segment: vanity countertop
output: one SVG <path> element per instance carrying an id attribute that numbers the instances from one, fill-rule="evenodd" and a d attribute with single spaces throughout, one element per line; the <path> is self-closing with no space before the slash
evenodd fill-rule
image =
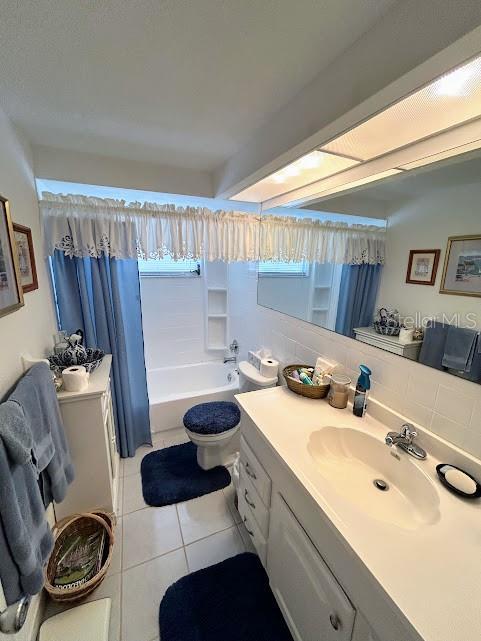
<path id="1" fill-rule="evenodd" d="M 334 409 L 325 401 L 312 400 L 296 395 L 283 386 L 237 395 L 236 399 L 274 450 L 314 500 L 344 540 L 366 567 L 414 629 L 424 641 L 478 641 L 481 631 L 481 502 L 461 499 L 448 492 L 439 482 L 435 469 L 439 461 L 428 452 L 427 460 L 420 461 L 393 447 L 392 464 L 403 466 L 428 487 L 426 510 L 436 516 L 407 527 L 388 518 L 375 518 L 363 502 L 346 496 L 346 487 L 352 484 L 353 495 L 357 495 L 355 484 L 347 475 L 340 487 L 325 481 L 315 457 L 311 455 L 314 434 L 319 442 L 319 430 L 324 427 L 355 430 L 373 437 L 385 447 L 384 438 L 388 430 L 383 424 L 368 415 L 361 419 L 354 416 L 351 411 Z M 447 448 L 444 462 L 450 462 Z M 424 445 L 421 434 L 418 443 Z M 384 497 L 390 500 L 387 492 Z"/>

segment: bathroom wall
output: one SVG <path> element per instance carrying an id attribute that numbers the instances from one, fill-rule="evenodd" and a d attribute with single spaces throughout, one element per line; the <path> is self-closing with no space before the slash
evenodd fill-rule
<path id="1" fill-rule="evenodd" d="M 25 294 L 25 307 L 0 319 L 0 399 L 4 396 L 10 388 L 22 374 L 20 354 L 27 352 L 34 356 L 44 356 L 53 345 L 52 335 L 56 328 L 51 294 L 44 262 L 40 230 L 38 206 L 32 169 L 30 150 L 23 142 L 6 117 L 0 109 L 0 194 L 10 200 L 12 220 L 32 228 L 39 284 L 39 290 Z M 15 636 L 0 635 L 1 640 L 28 641 L 36 637 L 35 627 L 38 623 L 39 600 L 35 599 L 30 608 L 29 615 L 23 631 Z M 0 609 L 4 608 L 3 595 L 0 584 Z"/>
<path id="2" fill-rule="evenodd" d="M 257 329 L 256 344 L 269 347 L 282 363 L 297 362 L 314 363 L 319 355 L 341 364 L 354 381 L 358 378 L 358 364 L 365 363 L 373 370 L 372 397 L 400 413 L 406 418 L 419 424 L 476 456 L 481 458 L 481 390 L 480 386 L 389 353 L 271 310 L 257 306 L 255 324 Z"/>
<path id="3" fill-rule="evenodd" d="M 175 364 L 179 365 L 218 359 L 220 355 L 205 350 L 205 340 L 204 285 L 202 277 L 141 277 L 141 287 L 142 309 L 146 363 L 147 370 Z"/>
<path id="4" fill-rule="evenodd" d="M 388 229 L 386 237 L 386 255 L 388 259 L 384 268 L 378 299 L 379 305 L 396 307 L 404 317 L 419 312 L 428 316 L 445 313 L 459 313 L 461 320 L 468 313 L 477 313 L 479 327 L 481 328 L 481 298 L 439 294 L 448 236 L 481 234 L 481 217 L 480 213 L 481 191 L 481 184 L 470 184 L 442 188 L 436 188 L 427 196 L 410 199 L 388 216 Z M 435 286 L 414 285 L 405 283 L 409 253 L 410 249 L 441 249 L 441 253 Z"/>
<path id="5" fill-rule="evenodd" d="M 201 278 L 191 277 L 141 277 L 141 290 L 144 339 L 147 370 L 160 367 L 223 359 L 224 353 L 217 351 L 209 351 L 205 349 L 205 282 L 209 270 L 203 269 Z M 227 265 L 227 283 L 229 294 L 228 344 L 235 338 L 240 344 L 239 360 L 247 358 L 247 351 L 257 344 L 256 330 L 254 321 L 257 305 L 257 270 L 256 263 L 244 263 L 238 262 Z"/>

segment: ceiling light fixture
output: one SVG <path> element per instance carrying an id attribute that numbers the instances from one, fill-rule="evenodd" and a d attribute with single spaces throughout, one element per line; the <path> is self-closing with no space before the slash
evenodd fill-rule
<path id="1" fill-rule="evenodd" d="M 440 96 L 459 96 L 468 95 L 470 91 L 470 82 L 480 69 L 480 60 L 477 59 L 469 63 L 442 76 L 432 84 L 435 93 Z"/>

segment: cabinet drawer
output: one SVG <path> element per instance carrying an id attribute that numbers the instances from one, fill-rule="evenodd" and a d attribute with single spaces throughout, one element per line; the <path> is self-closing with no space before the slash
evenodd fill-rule
<path id="1" fill-rule="evenodd" d="M 267 544 L 265 538 L 263 537 L 259 527 L 243 495 L 239 493 L 238 500 L 238 510 L 249 535 L 262 563 L 265 567 L 266 561 L 266 552 Z"/>
<path id="2" fill-rule="evenodd" d="M 240 461 L 244 468 L 246 474 L 251 481 L 261 499 L 266 507 L 270 507 L 271 489 L 271 480 L 266 472 L 249 446 L 246 440 L 241 435 L 240 444 Z"/>
<path id="3" fill-rule="evenodd" d="M 243 497 L 251 511 L 259 527 L 264 538 L 267 540 L 269 524 L 269 512 L 260 498 L 259 494 L 250 480 L 250 478 L 246 473 L 244 467 L 241 462 L 240 467 L 239 492 Z"/>

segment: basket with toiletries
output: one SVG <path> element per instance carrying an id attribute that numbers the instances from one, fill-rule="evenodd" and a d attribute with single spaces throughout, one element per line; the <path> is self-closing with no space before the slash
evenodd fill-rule
<path id="1" fill-rule="evenodd" d="M 316 367 L 303 364 L 293 364 L 283 368 L 283 374 L 287 385 L 290 390 L 298 394 L 308 398 L 317 399 L 326 398 L 330 387 L 330 374 L 320 369 L 316 363 Z"/>

